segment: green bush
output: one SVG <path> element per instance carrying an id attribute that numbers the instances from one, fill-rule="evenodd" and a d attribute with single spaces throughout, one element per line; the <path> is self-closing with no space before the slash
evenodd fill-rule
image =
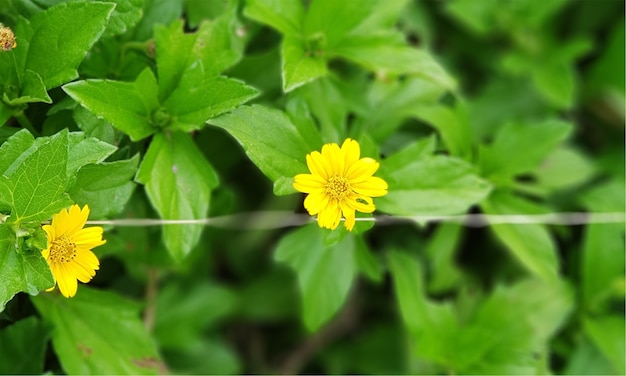
<path id="1" fill-rule="evenodd" d="M 623 3 L 590 1 L 260 0 L 7 0 L 0 9 L 0 373 L 135 374 L 173 373 L 208 374 L 272 373 L 369 374 L 625 374 L 624 180 L 625 63 Z"/>

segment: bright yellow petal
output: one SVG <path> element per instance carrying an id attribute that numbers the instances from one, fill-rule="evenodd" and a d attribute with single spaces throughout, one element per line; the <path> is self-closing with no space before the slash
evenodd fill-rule
<path id="1" fill-rule="evenodd" d="M 382 179 L 378 177 L 371 177 L 366 180 L 362 182 L 354 184 L 355 183 L 351 184 L 351 188 L 356 192 L 362 195 L 372 197 L 378 197 L 386 195 L 388 187 L 387 183 Z"/>
<path id="2" fill-rule="evenodd" d="M 67 233 L 69 219 L 69 215 L 68 210 L 64 208 L 58 213 L 52 216 L 51 226 L 54 228 L 55 236 L 59 236 Z"/>
<path id="3" fill-rule="evenodd" d="M 375 206 L 372 199 L 370 197 L 358 195 L 355 195 L 346 200 L 346 204 L 355 210 L 365 213 L 370 213 L 375 211 Z"/>
<path id="4" fill-rule="evenodd" d="M 50 243 L 56 238 L 55 233 L 55 229 L 53 226 L 49 225 L 46 225 L 42 226 L 42 227 L 44 231 L 45 231 L 47 235 L 48 243 Z M 49 247 L 50 244 L 48 244 Z"/>
<path id="5" fill-rule="evenodd" d="M 69 262 L 67 266 L 80 282 L 84 283 L 88 283 L 95 275 L 95 270 L 88 265 L 82 263 L 77 259 L 70 263 Z"/>
<path id="6" fill-rule="evenodd" d="M 315 215 L 321 211 L 327 204 L 328 199 L 326 195 L 314 193 L 307 195 L 304 201 L 304 206 L 307 211 L 310 215 Z"/>
<path id="7" fill-rule="evenodd" d="M 328 204 L 318 215 L 318 224 L 322 227 L 330 229 L 335 229 L 338 225 L 341 218 L 341 210 L 337 202 L 331 199 Z"/>
<path id="8" fill-rule="evenodd" d="M 102 240 L 103 228 L 98 226 L 93 226 L 95 227 L 84 228 L 76 232 L 71 238 L 71 239 L 77 246 L 85 248 L 92 248 L 106 243 L 106 240 Z"/>
<path id="9" fill-rule="evenodd" d="M 357 183 L 366 180 L 370 177 L 377 171 L 379 167 L 379 163 L 373 159 L 369 158 L 362 158 L 350 167 L 347 172 L 346 177 L 350 180 L 351 184 Z"/>
<path id="10" fill-rule="evenodd" d="M 90 250 L 79 250 L 74 261 L 78 262 L 82 265 L 90 268 L 94 270 L 99 270 L 99 264 L 100 266 L 99 260 L 95 254 Z"/>
<path id="11" fill-rule="evenodd" d="M 348 231 L 352 231 L 353 228 L 355 224 L 355 210 L 348 205 L 346 202 L 340 204 L 342 213 L 345 220 L 344 224 L 346 228 Z"/>
<path id="12" fill-rule="evenodd" d="M 358 142 L 352 139 L 348 138 L 344 142 L 341 148 L 344 157 L 344 161 L 345 161 L 343 174 L 346 175 L 350 167 L 358 161 L 360 157 L 360 147 Z"/>
<path id="13" fill-rule="evenodd" d="M 319 191 L 324 189 L 326 182 L 323 178 L 318 175 L 306 174 L 297 174 L 294 179 L 293 187 L 297 190 L 304 193 L 310 193 Z"/>
<path id="14" fill-rule="evenodd" d="M 327 180 L 329 176 L 329 172 L 328 167 L 325 161 L 323 156 L 319 152 L 315 151 L 306 156 L 307 166 L 312 174 L 320 176 L 322 179 Z"/>
<path id="15" fill-rule="evenodd" d="M 77 289 L 77 282 L 76 278 L 67 267 L 65 264 L 57 264 L 57 271 L 56 280 L 62 295 L 68 298 L 75 296 Z"/>
<path id="16" fill-rule="evenodd" d="M 343 175 L 345 162 L 343 156 L 339 147 L 336 143 L 325 144 L 322 148 L 322 155 L 326 162 L 327 167 L 328 167 L 327 171 L 329 172 L 329 178 L 333 176 L 339 175 Z"/>

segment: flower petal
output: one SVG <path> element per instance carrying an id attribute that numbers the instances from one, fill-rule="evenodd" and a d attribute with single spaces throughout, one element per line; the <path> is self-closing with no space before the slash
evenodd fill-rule
<path id="1" fill-rule="evenodd" d="M 373 176 L 362 182 L 358 183 L 352 183 L 351 188 L 356 192 L 362 195 L 372 197 L 378 197 L 386 195 L 388 187 L 387 183 L 381 178 Z"/>
<path id="2" fill-rule="evenodd" d="M 76 278 L 68 269 L 65 264 L 61 263 L 62 264 L 56 264 L 56 271 L 55 278 L 62 294 L 64 297 L 69 298 L 75 296 L 77 289 L 77 282 Z"/>
<path id="3" fill-rule="evenodd" d="M 73 262 L 67 264 L 66 268 L 70 270 L 73 275 L 82 283 L 88 283 L 95 275 L 95 271 L 87 266 L 82 264 L 75 259 Z"/>
<path id="4" fill-rule="evenodd" d="M 320 227 L 331 229 L 335 229 L 338 225 L 341 218 L 341 210 L 337 202 L 333 200 L 329 200 L 328 204 L 318 215 L 318 223 Z"/>
<path id="5" fill-rule="evenodd" d="M 355 210 L 365 213 L 370 213 L 375 211 L 375 204 L 374 206 L 373 201 L 370 197 L 359 195 L 355 195 L 346 200 L 347 205 L 348 205 Z"/>
<path id="6" fill-rule="evenodd" d="M 304 206 L 310 215 L 316 215 L 327 206 L 328 201 L 328 197 L 325 195 L 317 193 L 314 193 L 307 195 L 304 201 Z"/>
<path id="7" fill-rule="evenodd" d="M 310 193 L 318 191 L 323 190 L 326 182 L 323 178 L 318 175 L 308 174 L 297 174 L 294 179 L 293 187 L 297 190 L 304 193 Z"/>
<path id="8" fill-rule="evenodd" d="M 373 159 L 369 158 L 362 158 L 350 167 L 347 172 L 346 177 L 350 180 L 351 184 L 357 183 L 366 180 L 370 177 L 377 171 L 379 167 L 379 163 Z"/>
<path id="9" fill-rule="evenodd" d="M 353 228 L 355 224 L 355 210 L 346 202 L 342 202 L 340 205 L 343 216 L 345 219 L 344 225 L 348 231 L 352 231 Z"/>
<path id="10" fill-rule="evenodd" d="M 99 264 L 100 266 L 99 260 L 95 254 L 90 250 L 79 250 L 75 260 L 83 265 L 88 267 L 94 270 L 99 270 Z"/>
<path id="11" fill-rule="evenodd" d="M 341 148 L 344 158 L 345 163 L 343 172 L 344 176 L 347 176 L 348 171 L 352 165 L 353 165 L 359 160 L 360 156 L 360 147 L 358 142 L 352 139 L 347 138 L 344 142 Z"/>
<path id="12" fill-rule="evenodd" d="M 326 163 L 323 156 L 319 152 L 315 151 L 306 156 L 307 166 L 312 174 L 320 176 L 322 179 L 327 180 L 329 175 L 329 168 Z"/>
<path id="13" fill-rule="evenodd" d="M 322 155 L 326 162 L 327 167 L 328 167 L 327 171 L 329 174 L 327 180 L 333 176 L 343 175 L 344 171 L 345 161 L 339 147 L 336 143 L 331 143 L 323 145 L 322 150 Z"/>
<path id="14" fill-rule="evenodd" d="M 70 239 L 78 246 L 84 248 L 92 248 L 106 243 L 106 240 L 102 239 L 103 228 L 98 226 L 86 228 L 81 229 L 74 234 Z"/>

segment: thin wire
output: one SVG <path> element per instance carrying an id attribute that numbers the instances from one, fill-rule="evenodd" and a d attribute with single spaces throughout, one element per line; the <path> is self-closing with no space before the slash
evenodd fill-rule
<path id="1" fill-rule="evenodd" d="M 562 225 L 578 225 L 606 223 L 626 223 L 626 213 L 622 212 L 596 213 L 573 212 L 553 213 L 529 215 L 517 214 L 509 215 L 466 214 L 460 215 L 441 215 L 389 216 L 385 215 L 367 218 L 356 218 L 357 221 L 373 221 L 380 225 L 390 225 L 409 221 L 421 224 L 436 222 L 456 223 L 468 227 L 482 227 L 500 224 L 539 224 Z M 316 219 L 305 214 L 295 214 L 290 211 L 265 211 L 261 212 L 241 213 L 198 219 L 185 219 L 181 220 L 136 218 L 86 221 L 92 225 L 103 225 L 119 227 L 137 227 L 183 225 L 201 225 L 227 229 L 246 229 L 265 230 L 299 226 L 313 221 Z"/>

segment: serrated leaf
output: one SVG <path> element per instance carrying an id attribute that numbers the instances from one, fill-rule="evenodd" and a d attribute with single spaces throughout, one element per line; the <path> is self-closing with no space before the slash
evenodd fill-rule
<path id="1" fill-rule="evenodd" d="M 247 0 L 244 12 L 246 16 L 262 23 L 269 25 L 283 34 L 288 35 L 295 35 L 300 33 L 302 20 L 304 15 L 304 9 L 300 1 L 264 0 Z"/>
<path id="2" fill-rule="evenodd" d="M 412 111 L 412 115 L 434 127 L 439 133 L 443 141 L 452 155 L 468 160 L 472 153 L 472 136 L 464 105 L 458 104 L 454 107 L 450 107 L 443 105 L 416 106 Z"/>
<path id="3" fill-rule="evenodd" d="M 196 219 L 207 218 L 211 194 L 211 190 L 217 186 L 218 178 L 212 167 L 199 150 L 188 134 L 177 132 L 167 134 L 159 133 L 154 136 L 146 154 L 137 173 L 136 180 L 145 185 L 150 201 L 161 217 L 165 219 Z M 189 253 L 199 240 L 203 227 L 202 225 L 173 225 L 163 227 L 163 240 L 169 252 L 175 260 L 180 261 Z"/>
<path id="4" fill-rule="evenodd" d="M 82 168 L 77 174 L 76 181 L 68 193 L 75 202 L 80 205 L 88 204 L 90 209 L 90 216 L 93 218 L 109 217 L 121 213 L 132 194 L 136 185 L 132 180 L 136 172 L 140 157 L 136 155 L 131 159 L 105 163 L 88 165 Z"/>
<path id="5" fill-rule="evenodd" d="M 112 292 L 96 290 L 83 286 L 75 297 L 68 299 L 56 293 L 46 293 L 33 298 L 33 303 L 44 320 L 54 328 L 52 334 L 52 345 L 64 371 L 69 374 L 163 374 L 165 369 L 152 340 L 140 319 L 140 305 L 123 298 Z"/>
<path id="6" fill-rule="evenodd" d="M 33 145 L 34 138 L 28 130 L 22 129 L 6 140 L 0 147 L 0 175 L 6 175 L 11 174 L 14 168 L 10 168 L 27 149 Z"/>
<path id="7" fill-rule="evenodd" d="M 100 117 L 105 119 L 118 129 L 130 136 L 131 140 L 137 141 L 153 134 L 156 130 L 152 123 L 153 113 L 160 108 L 157 96 L 158 90 L 156 79 L 150 69 L 146 68 L 133 83 L 95 79 L 74 82 L 63 86 L 63 90 L 76 101 Z"/>
<path id="8" fill-rule="evenodd" d="M 111 3 L 95 2 L 80 2 L 78 3 L 62 3 L 54 6 L 34 16 L 25 28 L 29 33 L 20 36 L 28 40 L 28 55 L 25 61 L 24 70 L 31 70 L 40 76 L 47 89 L 51 89 L 78 77 L 77 68 L 87 52 L 103 33 L 107 22 L 115 6 Z M 27 22 L 24 18 L 19 22 Z"/>
<path id="9" fill-rule="evenodd" d="M 56 135 L 43 139 L 36 149 L 14 170 L 10 176 L 0 176 L 0 199 L 10 205 L 12 210 L 9 222 L 19 223 L 31 221 L 41 221 L 49 218 L 52 214 L 71 203 L 68 196 L 64 193 L 66 182 L 66 173 L 68 157 L 68 131 L 64 130 Z"/>
<path id="10" fill-rule="evenodd" d="M 457 158 L 438 155 L 412 161 L 406 164 L 395 163 L 387 164 L 383 161 L 378 176 L 386 180 L 389 186 L 388 195 L 375 199 L 375 204 L 379 210 L 396 215 L 439 215 L 458 214 L 466 211 L 473 205 L 484 199 L 490 193 L 491 185 L 475 174 L 473 166 Z M 401 162 L 405 162 L 404 157 Z"/>
<path id="11" fill-rule="evenodd" d="M 0 312 L 3 311 L 6 304 L 13 296 L 19 292 L 25 292 L 32 295 L 36 295 L 40 291 L 53 286 L 54 282 L 50 269 L 47 263 L 38 251 L 25 250 L 17 247 L 17 239 L 15 234 L 11 228 L 6 225 L 0 225 L 0 274 L 3 280 L 0 286 Z"/>
<path id="12" fill-rule="evenodd" d="M 346 1 L 324 0 L 316 0 L 311 3 L 307 12 L 302 22 L 302 34 L 308 37 L 315 37 L 321 34 L 323 39 L 323 47 L 332 48 L 344 38 L 350 31 L 354 29 L 372 13 L 378 0 L 356 0 Z"/>
<path id="13" fill-rule="evenodd" d="M 236 303 L 236 295 L 230 290 L 224 287 L 203 282 L 190 285 L 181 281 L 180 283 L 171 283 L 161 289 L 156 304 L 156 310 L 154 334 L 161 348 L 184 348 L 186 344 L 192 343 L 201 337 L 201 333 L 209 327 L 216 324 L 218 320 L 232 314 Z M 171 330 L 175 326 L 178 330 Z"/>
<path id="14" fill-rule="evenodd" d="M 571 124 L 558 120 L 548 120 L 537 124 L 517 123 L 511 123 L 501 128 L 491 145 L 483 148 L 480 154 L 480 162 L 483 176 L 500 179 L 531 171 L 561 142 L 569 135 L 573 128 Z"/>
<path id="15" fill-rule="evenodd" d="M 47 93 L 45 85 L 41 77 L 37 73 L 27 69 L 23 77 L 22 85 L 23 89 L 20 97 L 9 100 L 7 103 L 12 106 L 17 106 L 29 103 L 41 102 L 51 104 L 52 100 Z"/>
<path id="16" fill-rule="evenodd" d="M 117 147 L 92 137 L 85 137 L 82 132 L 73 132 L 69 134 L 69 145 L 67 169 L 67 174 L 68 178 L 72 177 L 80 168 L 88 164 L 97 163 L 101 162 L 117 150 Z"/>
<path id="17" fill-rule="evenodd" d="M 285 114 L 277 110 L 267 108 L 257 105 L 252 106 L 242 106 L 225 115 L 210 120 L 209 123 L 224 129 L 228 132 L 242 145 L 248 156 L 257 167 L 271 180 L 276 181 L 281 178 L 293 178 L 297 173 L 307 173 L 306 160 L 306 155 L 319 147 L 312 149 L 308 140 L 304 139 L 296 127 Z M 294 193 L 294 190 L 285 193 Z"/>
<path id="18" fill-rule="evenodd" d="M 42 374 L 44 369 L 44 358 L 46 347 L 49 337 L 49 329 L 44 326 L 36 316 L 29 316 L 5 328 L 0 331 L 0 374 Z"/>
<path id="19" fill-rule="evenodd" d="M 530 272 L 547 281 L 553 281 L 558 278 L 558 259 L 555 245 L 549 233 L 544 225 L 536 224 L 492 224 L 490 228 L 499 239 L 506 247 Z M 546 211 L 528 201 L 503 192 L 497 192 L 480 204 L 486 214 L 500 215 L 521 214 L 539 214 Z"/>
<path id="20" fill-rule="evenodd" d="M 338 55 L 362 65 L 369 69 L 398 75 L 403 74 L 412 74 L 436 83 L 445 89 L 454 90 L 456 86 L 456 82 L 441 66 L 430 53 L 407 45 L 402 34 L 394 32 L 381 33 L 365 35 L 350 35 L 343 39 L 340 44 L 328 51 L 329 54 Z"/>
<path id="21" fill-rule="evenodd" d="M 190 131 L 202 128 L 206 121 L 218 115 L 229 111 L 244 103 L 258 95 L 258 91 L 240 81 L 219 76 L 207 76 L 201 71 L 201 67 L 197 65 L 197 69 L 193 69 L 186 72 L 181 79 L 178 85 L 164 103 L 168 112 L 173 118 L 169 127 L 174 130 Z"/>
<path id="22" fill-rule="evenodd" d="M 303 85 L 327 74 L 326 59 L 313 50 L 309 50 L 305 44 L 304 40 L 299 37 L 289 36 L 285 36 L 281 46 L 282 68 L 282 79 L 284 92 L 289 92 Z"/>
<path id="23" fill-rule="evenodd" d="M 115 3 L 115 7 L 112 13 L 104 34 L 104 37 L 111 37 L 117 35 L 123 34 L 135 25 L 141 18 L 143 14 L 142 8 L 144 0 L 108 0 L 106 2 Z"/>
<path id="24" fill-rule="evenodd" d="M 334 316 L 341 307 L 346 299 L 357 269 L 354 253 L 354 240 L 352 236 L 346 236 L 339 242 L 329 247 L 325 247 L 323 242 L 322 233 L 316 224 L 310 224 L 294 231 L 282 238 L 276 248 L 274 258 L 277 262 L 286 263 L 297 275 L 300 288 L 302 292 L 302 317 L 307 328 L 313 333 Z"/>

